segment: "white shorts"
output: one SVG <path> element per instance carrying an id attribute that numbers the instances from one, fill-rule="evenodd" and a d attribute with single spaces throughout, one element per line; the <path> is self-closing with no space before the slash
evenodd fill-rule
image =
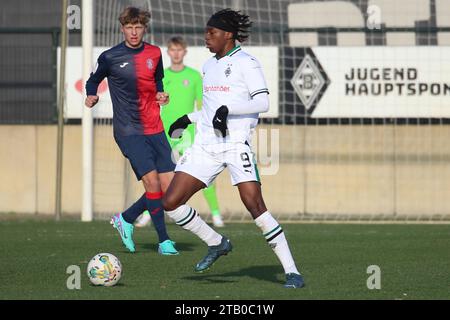
<path id="1" fill-rule="evenodd" d="M 202 145 L 194 143 L 190 148 L 186 149 L 182 157 L 178 160 L 175 172 L 180 171 L 184 172 L 198 179 L 206 184 L 209 187 L 216 177 L 228 166 L 231 177 L 231 182 L 233 186 L 243 182 L 253 181 L 260 182 L 260 178 L 256 164 L 256 159 L 249 145 L 245 143 L 229 143 Z"/>

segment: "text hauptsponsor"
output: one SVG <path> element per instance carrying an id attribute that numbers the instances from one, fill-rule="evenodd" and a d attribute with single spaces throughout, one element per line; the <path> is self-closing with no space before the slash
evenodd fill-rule
<path id="1" fill-rule="evenodd" d="M 349 72 L 345 76 L 345 95 L 350 96 L 385 96 L 389 95 L 402 96 L 411 96 L 430 95 L 435 96 L 446 95 L 450 95 L 450 83 L 431 82 L 419 81 L 419 71 L 415 68 L 351 68 Z"/>

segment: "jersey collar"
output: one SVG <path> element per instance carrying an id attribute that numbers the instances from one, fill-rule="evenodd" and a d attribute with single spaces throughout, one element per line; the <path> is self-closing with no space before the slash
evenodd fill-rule
<path id="1" fill-rule="evenodd" d="M 167 69 L 168 71 L 174 73 L 180 73 L 184 71 L 185 71 L 186 67 L 186 65 L 185 65 L 182 67 L 184 68 L 178 71 L 176 71 L 172 69 L 171 69 L 170 65 Z"/>
<path id="2" fill-rule="evenodd" d="M 241 46 L 239 45 L 236 46 L 227 52 L 222 58 L 226 56 L 231 56 L 235 54 L 237 52 L 241 50 Z M 215 56 L 218 61 L 219 59 L 216 54 L 216 56 Z"/>
<path id="3" fill-rule="evenodd" d="M 144 48 L 146 44 L 144 41 L 142 44 L 139 48 L 132 48 L 128 47 L 125 43 L 125 40 L 124 42 L 123 40 L 122 45 L 128 52 L 133 53 L 138 53 L 145 49 Z"/>

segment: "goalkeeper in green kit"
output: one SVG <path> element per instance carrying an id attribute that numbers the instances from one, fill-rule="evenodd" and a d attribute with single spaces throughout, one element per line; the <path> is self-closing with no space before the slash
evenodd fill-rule
<path id="1" fill-rule="evenodd" d="M 170 39 L 167 44 L 167 52 L 171 61 L 171 66 L 165 69 L 163 81 L 165 92 L 169 93 L 170 98 L 170 102 L 161 108 L 161 116 L 166 134 L 168 140 L 173 150 L 179 152 L 181 156 L 187 148 L 191 146 L 194 140 L 195 132 L 195 124 L 190 124 L 183 133 L 182 137 L 178 139 L 171 138 L 168 133 L 171 124 L 184 115 L 195 111 L 195 105 L 199 110 L 202 105 L 202 99 L 203 91 L 201 74 L 197 71 L 189 67 L 184 65 L 183 60 L 187 52 L 187 43 L 181 36 L 175 36 Z M 216 195 L 215 184 L 203 189 L 203 193 L 208 203 L 212 216 L 214 226 L 219 227 L 223 227 L 224 223 L 221 216 Z M 136 223 L 137 227 L 145 226 L 150 220 L 150 215 L 146 210 Z"/>

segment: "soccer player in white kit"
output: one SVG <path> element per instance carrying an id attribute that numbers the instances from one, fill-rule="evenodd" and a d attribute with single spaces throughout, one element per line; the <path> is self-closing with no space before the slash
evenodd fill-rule
<path id="1" fill-rule="evenodd" d="M 185 128 L 192 122 L 196 123 L 197 132 L 194 143 L 178 161 L 175 171 L 175 175 L 163 198 L 163 207 L 167 214 L 181 227 L 194 233 L 208 245 L 208 253 L 195 267 L 196 272 L 206 271 L 220 256 L 228 254 L 232 249 L 231 241 L 215 231 L 186 202 L 198 191 L 210 185 L 226 166 L 229 170 L 232 184 L 237 186 L 242 200 L 284 268 L 286 279 L 285 288 L 300 288 L 304 286 L 304 281 L 294 262 L 283 230 L 267 209 L 262 196 L 260 180 L 254 157 L 250 145 L 251 135 L 258 122 L 258 114 L 269 110 L 268 90 L 260 63 L 236 44 L 236 40 L 241 43 L 248 38 L 248 30 L 251 25 L 248 15 L 229 9 L 224 9 L 213 14 L 207 23 L 205 34 L 206 47 L 215 55 L 203 65 L 203 108 L 199 111 L 188 114 L 176 120 L 169 129 L 169 135 L 176 138 L 180 136 Z"/>

